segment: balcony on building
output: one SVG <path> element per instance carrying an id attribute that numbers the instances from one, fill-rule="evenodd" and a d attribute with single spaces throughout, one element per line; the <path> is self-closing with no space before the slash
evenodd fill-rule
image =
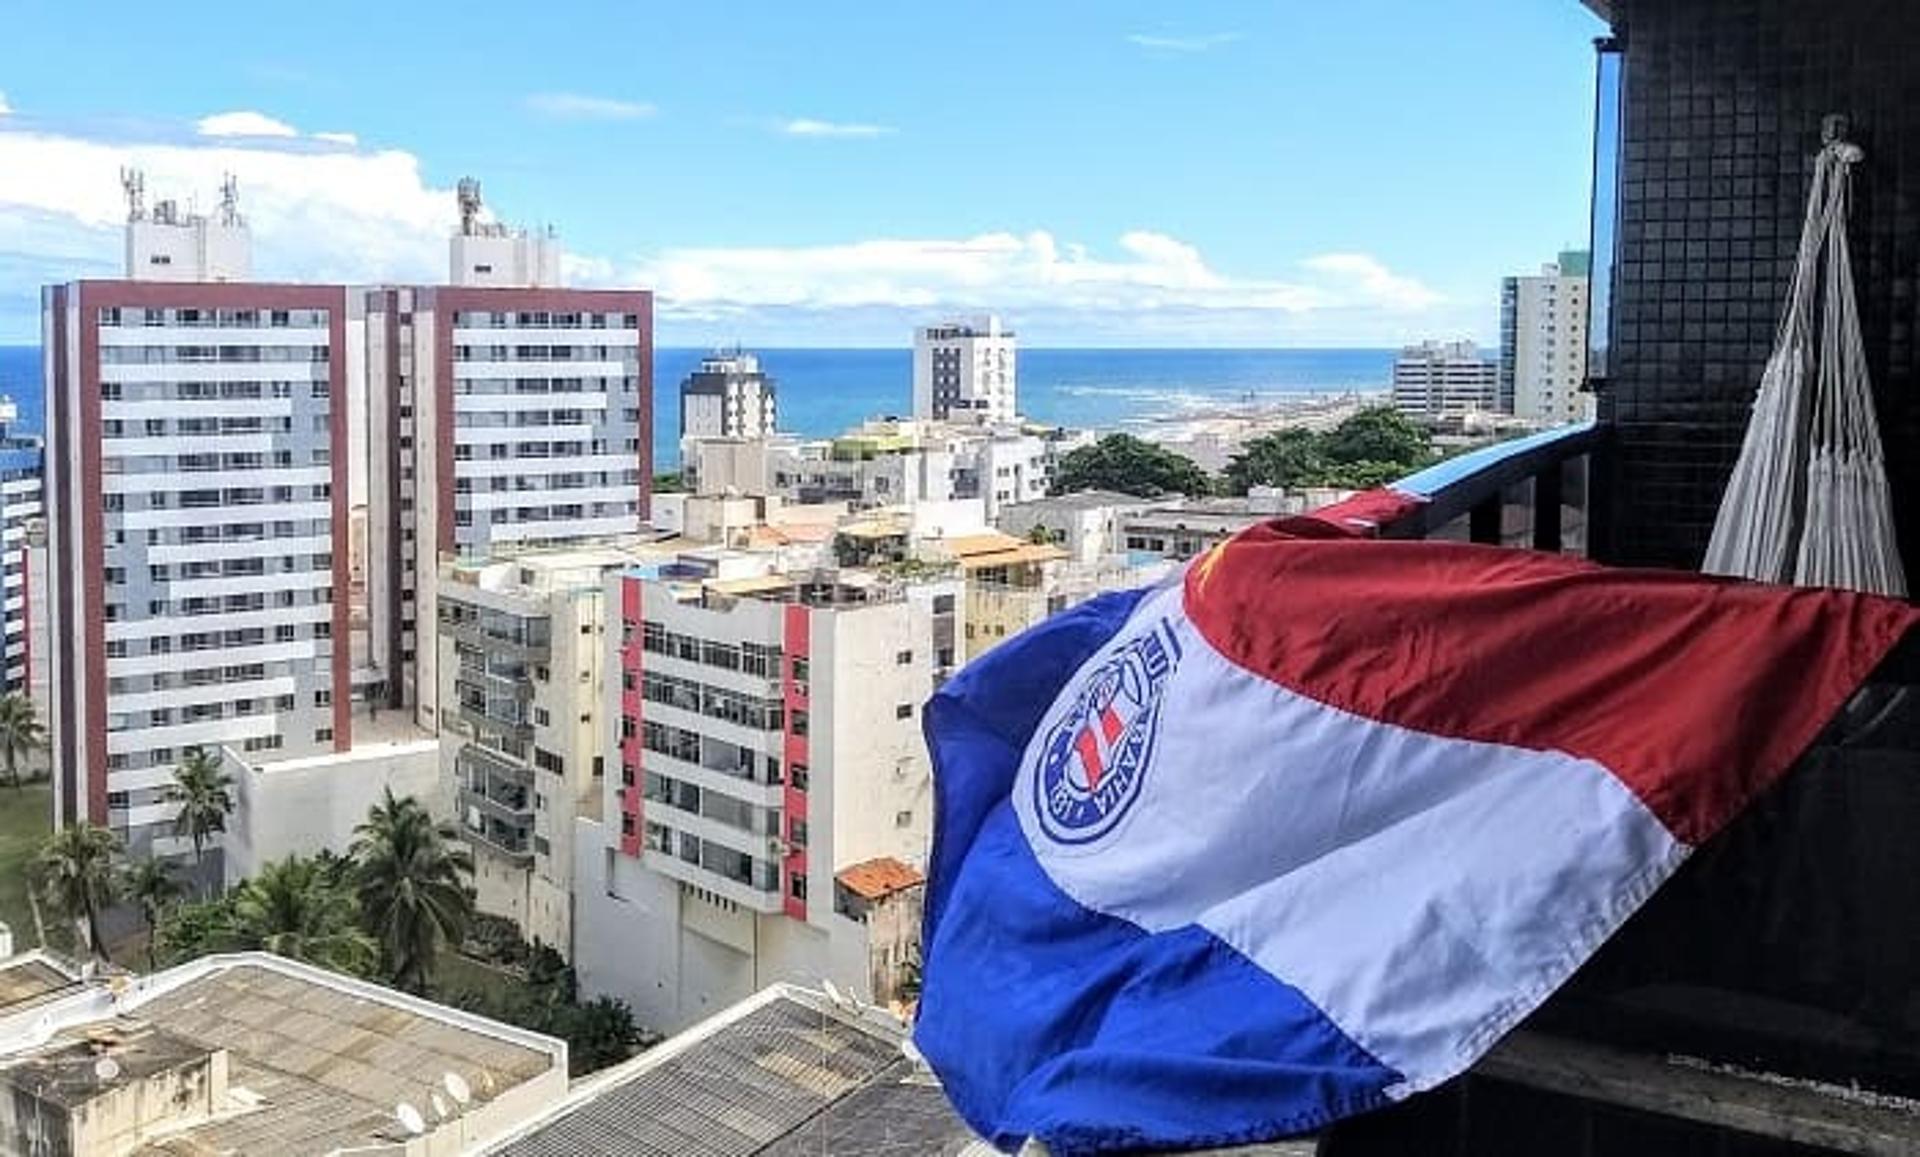
<path id="1" fill-rule="evenodd" d="M 1867 159 L 1855 167 L 1850 236 L 1860 313 L 1905 571 L 1920 576 L 1920 343 L 1912 338 L 1920 218 L 1908 205 L 1920 179 L 1920 89 L 1903 82 L 1920 52 L 1920 7 L 1851 0 L 1585 0 L 1613 31 L 1598 42 L 1588 388 L 1597 394 L 1598 421 L 1517 440 L 1445 463 L 1417 481 L 1434 500 L 1382 533 L 1571 552 L 1609 564 L 1697 569 L 1743 437 L 1783 304 L 1824 119 L 1839 113 Z M 1336 1128 L 1318 1144 L 1331 1157 L 1401 1154 L 1818 1154 L 1920 1150 L 1920 840 L 1920 639 L 1907 638 L 1780 784 L 1707 845 L 1560 991 L 1465 1078 Z"/>

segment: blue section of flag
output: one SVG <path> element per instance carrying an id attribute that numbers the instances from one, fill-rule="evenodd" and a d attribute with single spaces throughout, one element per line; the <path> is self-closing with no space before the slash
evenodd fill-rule
<path id="1" fill-rule="evenodd" d="M 1306 1132 L 1381 1103 L 1400 1076 L 1358 1047 L 1301 995 L 1198 926 L 1157 934 L 1078 904 L 1054 885 L 1038 864 L 1008 800 L 1027 741 L 1066 681 L 1125 623 L 1144 591 L 1094 599 L 998 647 L 957 676 L 928 706 L 925 723 L 935 762 L 937 829 L 927 908 L 925 970 L 915 1040 L 942 1080 L 956 1109 L 973 1128 L 1006 1150 L 1037 1136 L 1060 1156 L 1147 1147 L 1222 1145 Z"/>

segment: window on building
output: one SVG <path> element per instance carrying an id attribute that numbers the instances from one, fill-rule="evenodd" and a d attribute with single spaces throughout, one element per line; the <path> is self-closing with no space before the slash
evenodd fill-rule
<path id="1" fill-rule="evenodd" d="M 911 826 L 913 821 L 913 812 L 909 809 L 896 812 L 895 821 L 897 828 L 907 828 Z"/>
<path id="2" fill-rule="evenodd" d="M 902 650 L 896 654 L 896 665 L 907 665 L 911 663 L 913 659 L 913 652 L 910 650 Z"/>
<path id="3" fill-rule="evenodd" d="M 791 876 L 789 888 L 790 893 L 793 898 L 804 901 L 807 897 L 807 876 L 803 873 L 795 873 Z"/>
<path id="4" fill-rule="evenodd" d="M 901 704 L 896 706 L 896 718 L 902 720 L 911 718 L 914 712 L 913 704 Z"/>
<path id="5" fill-rule="evenodd" d="M 314 736 L 315 742 L 330 742 L 333 738 L 333 730 L 329 727 L 316 729 Z"/>
<path id="6" fill-rule="evenodd" d="M 559 775 L 564 775 L 564 759 L 557 754 L 542 748 L 535 747 L 534 762 L 541 769 Z"/>
<path id="7" fill-rule="evenodd" d="M 808 826 L 806 821 L 801 819 L 790 819 L 789 824 L 789 841 L 794 848 L 806 848 L 808 841 Z"/>
<path id="8" fill-rule="evenodd" d="M 547 708 L 535 707 L 532 712 L 534 724 L 543 727 L 550 725 L 550 713 Z"/>
<path id="9" fill-rule="evenodd" d="M 789 768 L 789 780 L 791 785 L 794 789 L 805 792 L 809 788 L 809 770 L 806 764 L 798 763 L 792 763 Z"/>
<path id="10" fill-rule="evenodd" d="M 802 710 L 795 710 L 791 716 L 791 734 L 803 737 L 809 735 L 809 717 L 807 712 Z"/>

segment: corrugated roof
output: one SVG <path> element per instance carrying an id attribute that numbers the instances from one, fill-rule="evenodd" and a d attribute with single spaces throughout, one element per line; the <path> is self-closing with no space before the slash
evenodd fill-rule
<path id="1" fill-rule="evenodd" d="M 925 877 L 920 871 L 892 857 L 879 857 L 852 865 L 836 873 L 836 879 L 858 895 L 870 900 L 877 900 L 901 890 L 925 883 Z"/>

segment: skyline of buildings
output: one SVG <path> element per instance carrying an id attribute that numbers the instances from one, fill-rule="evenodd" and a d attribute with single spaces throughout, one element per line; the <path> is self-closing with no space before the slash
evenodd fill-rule
<path id="1" fill-rule="evenodd" d="M 571 540 L 631 531 L 644 519 L 651 486 L 651 296 L 645 292 L 502 285 L 504 268 L 544 277 L 557 267 L 550 237 L 475 226 L 479 189 L 463 190 L 461 228 L 449 237 L 450 285 L 414 287 L 287 286 L 247 282 L 249 236 L 229 184 L 217 219 L 179 214 L 167 201 L 147 211 L 138 174 L 129 174 L 127 278 L 48 287 L 44 315 L 51 457 L 52 761 L 59 818 L 108 824 L 138 850 L 172 838 L 167 790 L 178 762 L 192 747 L 218 744 L 250 768 L 354 755 L 357 728 L 374 744 L 406 740 L 375 724 L 378 707 L 408 711 L 428 738 L 436 726 L 438 691 L 432 630 L 438 553 L 485 555 L 495 544 Z"/>

